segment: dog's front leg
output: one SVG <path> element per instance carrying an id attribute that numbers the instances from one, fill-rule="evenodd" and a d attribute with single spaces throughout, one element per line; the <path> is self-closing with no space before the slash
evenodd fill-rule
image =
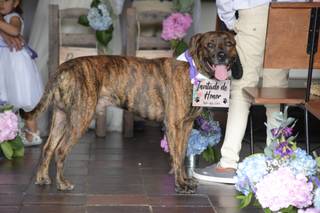
<path id="1" fill-rule="evenodd" d="M 187 177 L 184 164 L 184 160 L 188 141 L 188 138 L 191 131 L 193 125 L 193 121 L 184 121 L 179 124 L 175 124 L 171 125 L 169 123 L 166 133 L 168 140 L 170 152 L 172 159 L 173 168 L 175 176 L 175 189 L 177 193 L 183 193 L 187 194 L 191 193 L 195 193 L 196 188 L 197 184 L 194 180 Z"/>

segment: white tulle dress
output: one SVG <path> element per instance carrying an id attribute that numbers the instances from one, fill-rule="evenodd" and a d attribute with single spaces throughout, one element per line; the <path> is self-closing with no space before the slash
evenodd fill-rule
<path id="1" fill-rule="evenodd" d="M 10 50 L 0 35 L 0 99 L 9 103 L 13 105 L 15 109 L 21 108 L 26 111 L 30 111 L 36 106 L 40 99 L 42 95 L 43 91 L 43 85 L 42 80 L 35 63 L 28 51 L 26 47 L 19 51 Z M 11 13 L 5 16 L 4 15 L 4 20 L 9 23 L 9 20 L 14 16 L 19 16 L 22 22 L 22 20 L 18 13 Z M 23 25 L 22 30 L 23 32 Z"/>

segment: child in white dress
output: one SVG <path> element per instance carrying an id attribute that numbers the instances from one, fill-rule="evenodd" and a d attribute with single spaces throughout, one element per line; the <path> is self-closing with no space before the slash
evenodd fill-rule
<path id="1" fill-rule="evenodd" d="M 37 68 L 33 60 L 36 54 L 28 47 L 25 47 L 19 51 L 11 50 L 0 35 L 0 99 L 7 102 L 15 107 L 15 109 L 22 109 L 25 111 L 30 111 L 38 104 L 43 92 L 43 84 Z M 21 16 L 20 0 L 0 0 L 0 32 L 13 36 L 19 36 L 22 34 L 24 25 Z M 21 135 L 25 146 L 38 145 L 42 143 L 38 130 L 36 120 L 25 120 L 25 128 Z"/>

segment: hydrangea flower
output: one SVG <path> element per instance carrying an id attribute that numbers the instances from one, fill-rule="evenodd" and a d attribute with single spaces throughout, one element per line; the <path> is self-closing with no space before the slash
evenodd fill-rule
<path id="1" fill-rule="evenodd" d="M 314 194 L 314 198 L 313 201 L 314 207 L 318 209 L 319 213 L 320 211 L 320 189 L 319 187 L 315 190 Z"/>
<path id="2" fill-rule="evenodd" d="M 302 148 L 297 148 L 294 152 L 295 157 L 290 161 L 288 166 L 289 166 L 294 173 L 297 174 L 301 173 L 305 175 L 306 176 L 312 176 L 316 174 L 317 169 L 317 165 L 316 160 L 313 159 L 312 156 L 307 154 L 306 151 L 301 149 Z"/>
<path id="3" fill-rule="evenodd" d="M 168 154 L 169 150 L 169 149 L 167 141 L 165 134 L 161 141 L 160 145 L 161 147 L 164 151 L 165 152 L 167 152 Z"/>
<path id="4" fill-rule="evenodd" d="M 4 111 L 6 112 L 0 113 L 0 143 L 4 142 L 8 140 L 12 140 L 17 136 L 18 128 L 18 118 L 13 112 L 9 111 Z"/>
<path id="5" fill-rule="evenodd" d="M 112 24 L 112 19 L 109 12 L 106 4 L 104 4 L 100 3 L 97 7 L 94 7 L 90 8 L 87 16 L 89 23 L 90 26 L 95 30 L 99 31 L 103 31 L 109 29 Z"/>
<path id="6" fill-rule="evenodd" d="M 221 139 L 222 135 L 221 132 L 221 128 L 218 121 L 215 121 L 210 117 L 205 118 L 204 115 L 197 117 L 197 123 L 199 127 L 199 129 L 192 129 L 188 140 L 188 144 L 186 154 L 187 156 L 196 155 L 200 154 L 209 147 L 211 147 L 219 143 Z M 165 135 L 161 141 L 160 146 L 162 147 L 165 152 L 169 152 L 168 144 Z"/>
<path id="7" fill-rule="evenodd" d="M 255 154 L 246 158 L 240 163 L 239 163 L 235 178 L 236 182 L 235 186 L 237 190 L 241 192 L 245 195 L 248 195 L 249 192 L 254 191 L 255 191 L 254 184 L 258 183 L 262 178 L 264 175 L 268 174 L 266 160 L 265 156 L 262 154 Z"/>
<path id="8" fill-rule="evenodd" d="M 299 208 L 298 213 L 320 213 L 320 209 L 316 208 L 310 208 L 303 210 L 304 209 L 300 209 Z"/>
<path id="9" fill-rule="evenodd" d="M 171 40 L 178 40 L 183 38 L 186 34 L 192 23 L 192 19 L 190 15 L 186 13 L 186 14 L 175 12 L 177 13 L 173 13 L 167 18 L 163 21 L 163 30 L 161 36 L 163 39 L 168 41 Z"/>
<path id="10" fill-rule="evenodd" d="M 188 156 L 200 154 L 208 147 L 211 147 L 219 143 L 221 139 L 221 129 L 218 122 L 211 120 L 210 121 L 206 123 L 205 127 L 202 125 L 200 125 L 200 130 L 194 129 L 192 129 L 191 134 L 190 134 L 187 148 L 187 152 L 186 155 Z"/>
<path id="11" fill-rule="evenodd" d="M 263 208 L 270 208 L 271 211 L 279 211 L 280 209 L 289 207 L 291 205 L 298 208 L 302 208 L 307 207 L 311 205 L 313 196 L 312 194 L 313 186 L 312 182 L 309 182 L 306 177 L 302 174 L 294 175 L 294 174 L 289 167 L 282 167 L 270 173 L 263 177 L 263 179 L 256 184 L 256 197 Z"/>
<path id="12" fill-rule="evenodd" d="M 264 149 L 264 153 L 260 154 L 261 158 L 261 165 L 251 165 L 250 163 L 257 161 L 257 153 L 252 160 L 252 156 L 245 158 L 243 162 L 239 164 L 236 180 L 236 189 L 246 196 L 238 196 L 242 201 L 242 206 L 247 206 L 250 202 L 248 195 L 253 192 L 255 197 L 260 204 L 262 208 L 268 208 L 272 211 L 281 213 L 283 209 L 291 208 L 293 212 L 308 213 L 320 213 L 320 182 L 317 177 L 317 161 L 305 151 L 300 148 L 298 149 L 295 141 L 296 137 L 292 136 L 295 123 L 294 119 L 287 116 L 287 112 L 274 116 L 278 122 L 277 127 L 268 125 L 268 136 L 272 139 L 270 144 Z M 266 169 L 266 173 L 261 175 L 259 179 L 254 182 L 251 175 L 259 175 L 255 173 L 257 168 L 261 168 Z M 264 162 L 267 166 L 262 166 Z M 258 170 L 259 174 L 262 172 Z"/>

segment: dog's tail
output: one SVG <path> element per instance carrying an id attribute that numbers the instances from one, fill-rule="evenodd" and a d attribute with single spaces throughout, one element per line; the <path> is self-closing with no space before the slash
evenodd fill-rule
<path id="1" fill-rule="evenodd" d="M 44 92 L 39 102 L 35 108 L 31 111 L 29 112 L 25 112 L 25 111 L 21 109 L 20 112 L 21 117 L 24 119 L 28 120 L 36 118 L 40 114 L 47 109 L 53 98 L 57 82 L 56 80 L 56 76 L 53 76 L 55 77 L 51 80 L 50 78 L 46 86 Z"/>

